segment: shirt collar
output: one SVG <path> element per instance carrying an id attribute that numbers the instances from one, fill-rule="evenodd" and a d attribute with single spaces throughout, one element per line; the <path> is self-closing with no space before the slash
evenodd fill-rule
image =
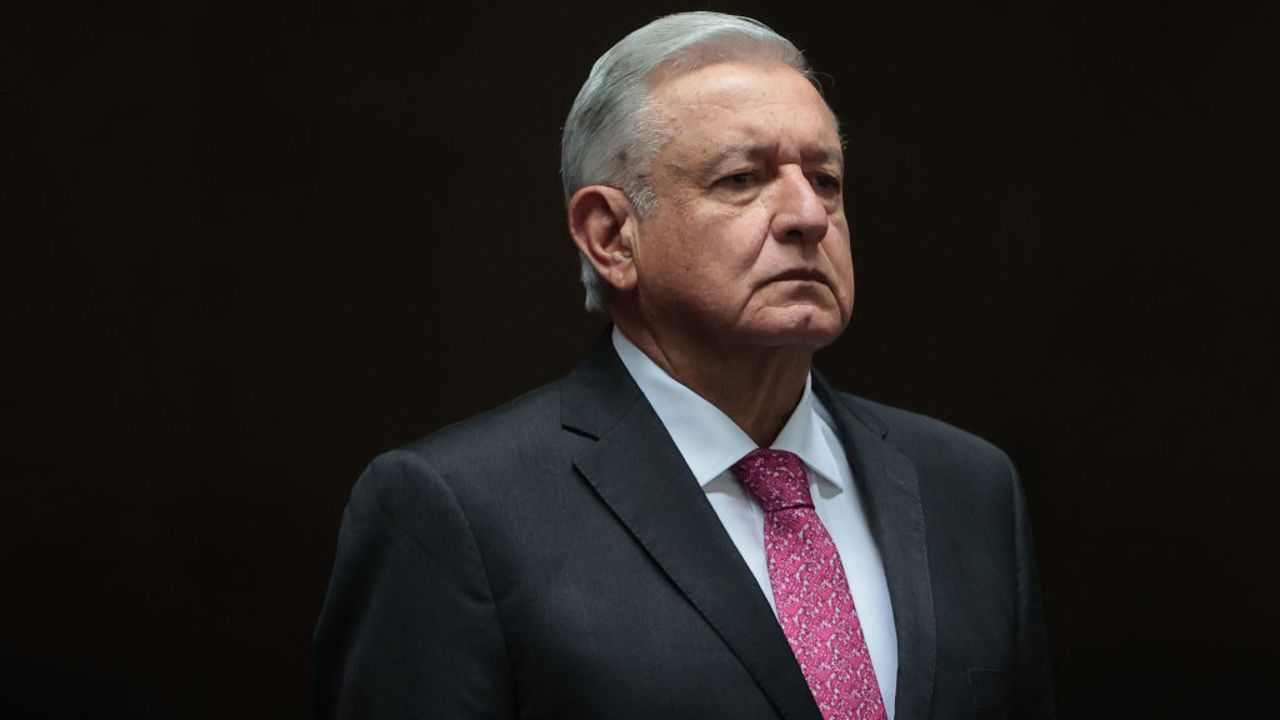
<path id="1" fill-rule="evenodd" d="M 721 410 L 686 386 L 675 380 L 634 344 L 615 326 L 612 332 L 612 341 L 621 361 L 657 414 L 698 483 L 704 486 L 757 447 L 748 435 Z M 840 490 L 844 490 L 832 450 L 820 429 L 822 406 L 812 391 L 812 378 L 808 375 L 800 400 L 771 447 L 795 453 L 820 477 Z"/>

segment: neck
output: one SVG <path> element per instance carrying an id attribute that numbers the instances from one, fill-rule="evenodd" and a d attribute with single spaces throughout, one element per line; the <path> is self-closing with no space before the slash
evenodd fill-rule
<path id="1" fill-rule="evenodd" d="M 799 402 L 811 367 L 812 350 L 792 348 L 714 347 L 683 337 L 678 333 L 655 333 L 647 324 L 632 322 L 615 312 L 614 321 L 623 334 L 669 375 L 714 405 L 728 416 L 761 448 L 771 445 Z"/>

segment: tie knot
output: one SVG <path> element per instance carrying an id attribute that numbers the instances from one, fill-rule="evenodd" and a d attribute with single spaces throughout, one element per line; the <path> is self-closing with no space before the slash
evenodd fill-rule
<path id="1" fill-rule="evenodd" d="M 808 485 L 808 477 L 803 463 L 797 455 L 786 451 L 760 448 L 749 453 L 734 465 L 731 470 L 745 488 L 754 495 L 767 512 L 796 507 L 814 507 Z"/>

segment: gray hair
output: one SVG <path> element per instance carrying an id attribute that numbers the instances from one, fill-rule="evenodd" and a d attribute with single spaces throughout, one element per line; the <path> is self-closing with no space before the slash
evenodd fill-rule
<path id="1" fill-rule="evenodd" d="M 652 211 L 657 201 L 649 174 L 649 165 L 665 139 L 661 122 L 650 103 L 649 80 L 659 69 L 682 73 L 712 64 L 735 60 L 778 63 L 795 69 L 821 89 L 802 53 L 794 44 L 765 25 L 751 18 L 703 11 L 666 15 L 632 32 L 599 57 L 575 99 L 562 132 L 561 176 L 567 203 L 580 188 L 599 183 L 621 189 L 642 217 Z M 604 313 L 613 291 L 583 254 L 581 261 L 581 280 L 586 292 L 585 306 L 588 311 Z"/>

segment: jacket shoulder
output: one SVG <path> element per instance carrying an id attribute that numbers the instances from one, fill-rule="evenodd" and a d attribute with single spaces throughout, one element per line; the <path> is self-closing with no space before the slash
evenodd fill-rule
<path id="1" fill-rule="evenodd" d="M 942 420 L 845 392 L 838 392 L 839 400 L 858 416 L 874 418 L 881 424 L 889 439 L 924 441 L 930 440 L 971 445 L 980 452 L 1003 454 L 1002 450 L 984 438 Z"/>
<path id="2" fill-rule="evenodd" d="M 926 470 L 934 469 L 949 475 L 958 470 L 971 478 L 986 478 L 999 481 L 1000 486 L 1005 487 L 1015 474 L 1011 460 L 1004 451 L 986 439 L 941 420 L 911 411 L 843 392 L 836 392 L 835 396 L 848 412 L 880 434 L 886 443 Z"/>
<path id="3" fill-rule="evenodd" d="M 553 381 L 505 403 L 466 419 L 455 422 L 392 451 L 397 454 L 403 453 L 426 459 L 443 475 L 450 476 L 463 469 L 471 471 L 498 468 L 509 470 L 557 445 L 564 435 L 560 422 L 560 381 Z"/>

